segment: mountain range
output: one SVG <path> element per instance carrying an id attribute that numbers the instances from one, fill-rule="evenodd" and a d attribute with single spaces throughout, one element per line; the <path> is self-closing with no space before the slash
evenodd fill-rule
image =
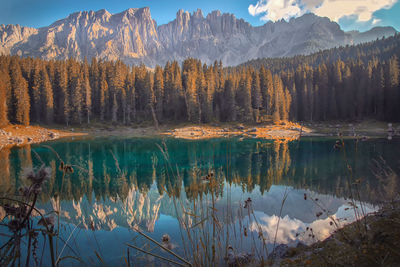
<path id="1" fill-rule="evenodd" d="M 366 32 L 353 31 L 349 32 L 343 31 L 338 24 L 325 17 L 320 17 L 311 13 L 285 21 L 269 22 L 261 26 L 254 26 L 232 14 L 223 14 L 219 11 L 214 11 L 205 16 L 200 9 L 192 13 L 182 10 L 178 11 L 174 20 L 166 24 L 158 26 L 151 16 L 150 9 L 146 8 L 132 8 L 116 14 L 111 14 L 106 10 L 77 12 L 46 27 L 38 28 L 25 27 L 18 25 L 0 25 L 0 54 L 62 60 L 70 58 L 81 60 L 85 58 L 90 59 L 94 57 L 104 60 L 121 60 L 128 64 L 138 64 L 143 63 L 149 67 L 153 67 L 157 64 L 163 65 L 168 61 L 176 60 L 180 62 L 189 57 L 197 58 L 208 64 L 212 63 L 216 60 L 221 60 L 224 65 L 233 66 L 252 59 L 268 57 L 288 57 L 296 55 L 305 55 L 329 48 L 366 42 L 387 36 L 394 35 L 397 31 L 391 27 L 376 27 Z"/>

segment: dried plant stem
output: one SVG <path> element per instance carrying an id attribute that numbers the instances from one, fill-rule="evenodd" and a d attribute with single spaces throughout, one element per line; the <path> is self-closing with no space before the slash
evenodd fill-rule
<path id="1" fill-rule="evenodd" d="M 169 262 L 180 266 L 186 267 L 187 265 L 181 263 L 158 255 L 148 251 L 146 251 L 140 248 L 130 244 L 126 243 L 126 245 L 130 247 L 135 249 L 144 253 L 155 257 Z M 191 266 L 190 264 L 189 266 Z"/>
<path id="2" fill-rule="evenodd" d="M 55 263 L 54 246 L 53 248 L 53 236 L 49 234 L 48 233 L 49 245 L 50 253 L 51 257 L 52 267 L 55 267 L 56 266 Z"/>
<path id="3" fill-rule="evenodd" d="M 37 196 L 39 195 L 35 194 L 34 193 L 34 198 L 32 204 L 31 206 L 30 204 L 30 208 L 27 214 L 21 224 L 22 225 L 26 224 L 25 223 L 28 219 L 29 217 L 30 219 L 30 216 L 35 206 L 37 200 Z"/>
<path id="4" fill-rule="evenodd" d="M 274 253 L 275 251 L 276 245 L 276 241 L 279 228 L 280 220 L 282 213 L 284 205 L 289 193 L 287 190 L 287 188 L 286 186 L 283 198 L 281 204 L 279 215 L 278 221 L 275 234 L 274 239 L 273 251 L 271 252 Z"/>
<path id="5" fill-rule="evenodd" d="M 187 265 L 192 266 L 192 264 L 185 259 L 178 255 L 174 252 L 165 247 L 161 244 L 152 238 L 143 233 L 138 229 L 133 229 L 137 232 L 144 237 L 157 245 L 164 250 L 173 255 L 179 259 L 187 264 Z"/>
<path id="6" fill-rule="evenodd" d="M 27 255 L 26 262 L 25 266 L 28 267 L 29 265 L 30 258 L 31 246 L 31 240 L 32 242 L 31 232 L 29 232 L 28 237 L 28 244 Z"/>
<path id="7" fill-rule="evenodd" d="M 72 236 L 73 234 L 80 224 L 79 222 L 74 228 L 73 230 L 66 241 L 61 251 L 58 256 L 57 261 L 56 259 L 56 264 L 58 264 L 60 260 L 62 254 L 65 248 L 68 244 L 68 242 Z"/>

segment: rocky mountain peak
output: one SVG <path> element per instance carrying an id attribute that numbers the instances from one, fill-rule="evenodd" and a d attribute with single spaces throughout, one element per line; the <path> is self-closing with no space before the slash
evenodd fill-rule
<path id="1" fill-rule="evenodd" d="M 221 16 L 221 12 L 219 10 L 215 10 L 213 11 L 207 15 L 207 19 L 209 19 L 216 18 Z"/>
<path id="2" fill-rule="evenodd" d="M 201 9 L 197 9 L 193 14 L 192 17 L 196 19 L 202 19 L 204 18 L 203 13 Z"/>
<path id="3" fill-rule="evenodd" d="M 365 33 L 353 32 L 345 33 L 337 23 L 310 13 L 286 21 L 268 22 L 262 26 L 254 27 L 242 19 L 238 19 L 232 14 L 213 11 L 205 16 L 200 8 L 191 14 L 187 11 L 179 10 L 174 20 L 166 24 L 158 26 L 152 18 L 149 7 L 142 8 L 131 8 L 119 13 L 113 14 L 104 9 L 96 11 L 82 11 L 73 13 L 49 26 L 38 29 L 23 27 L 16 25 L 0 25 L 0 54 L 15 54 L 24 56 L 39 57 L 46 59 L 61 59 L 74 58 L 79 59 L 96 57 L 105 60 L 122 60 L 129 64 L 144 63 L 151 68 L 156 64 L 162 65 L 171 60 L 181 61 L 188 57 L 200 58 L 204 63 L 212 63 L 216 60 L 220 60 L 226 65 L 236 65 L 254 58 L 291 56 L 301 54 L 309 54 L 324 49 L 350 44 L 369 41 L 396 33 L 393 28 L 376 28 Z"/>
<path id="4" fill-rule="evenodd" d="M 111 15 L 107 10 L 103 9 L 99 10 L 95 12 L 95 17 L 100 19 L 100 20 L 105 22 L 108 21 L 111 16 Z"/>

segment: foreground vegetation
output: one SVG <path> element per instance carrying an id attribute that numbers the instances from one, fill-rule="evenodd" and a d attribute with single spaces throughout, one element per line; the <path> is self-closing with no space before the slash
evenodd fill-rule
<path id="1" fill-rule="evenodd" d="M 330 264 L 337 265 L 343 264 L 382 265 L 390 265 L 400 258 L 395 249 L 398 245 L 398 224 L 400 212 L 398 202 L 398 174 L 386 165 L 385 161 L 381 160 L 374 162 L 373 172 L 384 190 L 377 192 L 367 192 L 380 197 L 379 202 L 383 202 L 385 198 L 391 200 L 380 212 L 367 217 L 362 201 L 364 193 L 362 187 L 375 187 L 353 175 L 356 166 L 348 157 L 353 147 L 345 145 L 344 140 L 338 140 L 335 145 L 335 153 L 343 154 L 343 161 L 333 164 L 338 175 L 338 165 L 346 165 L 346 173 L 340 173 L 344 178 L 341 184 L 334 186 L 344 195 L 349 197 L 349 205 L 356 219 L 355 223 L 340 230 L 343 225 L 339 218 L 330 215 L 324 207 L 324 203 L 311 195 L 304 194 L 304 202 L 312 202 L 317 208 L 316 219 L 326 212 L 328 222 L 338 231 L 331 238 L 309 247 L 302 245 L 292 249 L 279 245 L 276 241 L 276 234 L 280 231 L 278 222 L 275 235 L 267 236 L 262 229 L 253 210 L 254 200 L 246 199 L 244 203 L 240 203 L 238 210 L 232 208 L 232 204 L 228 201 L 224 210 L 217 210 L 215 205 L 219 197 L 230 192 L 223 192 L 223 182 L 232 176 L 229 168 L 211 170 L 205 175 L 194 168 L 185 173 L 172 166 L 170 150 L 165 144 L 160 144 L 161 155 L 159 168 L 164 165 L 162 174 L 156 171 L 158 190 L 172 197 L 172 203 L 177 215 L 185 249 L 183 255 L 177 255 L 168 235 L 159 240 L 152 239 L 138 227 L 133 227 L 139 237 L 148 243 L 143 247 L 133 242 L 127 243 L 127 252 L 121 252 L 128 266 L 143 253 L 177 265 L 209 266 L 217 264 L 234 266 L 253 265 L 310 265 L 314 266 Z M 101 182 L 94 179 L 93 164 L 106 165 L 102 162 L 88 163 L 89 168 L 72 165 L 68 160 L 72 157 L 64 154 L 60 155 L 50 147 L 44 146 L 52 154 L 51 168 L 46 168 L 44 164 L 24 175 L 26 179 L 16 196 L 1 197 L 1 205 L 7 216 L 0 226 L 9 229 L 10 240 L 1 247 L 0 261 L 3 265 L 34 262 L 39 265 L 48 258 L 54 267 L 59 263 L 75 262 L 79 264 L 85 264 L 74 253 L 72 240 L 62 238 L 60 232 L 64 229 L 61 224 L 60 201 L 55 202 L 54 210 L 46 213 L 35 208 L 38 199 L 43 199 L 54 195 L 56 199 L 64 199 L 63 192 L 73 199 L 78 199 L 83 195 L 82 188 L 87 188 L 86 194 L 96 193 L 95 184 Z M 261 183 L 282 179 L 290 172 L 290 161 L 298 161 L 291 157 L 286 143 L 275 142 L 264 145 L 274 145 L 273 156 L 268 153 L 269 159 L 257 160 L 256 163 L 269 162 L 275 166 L 262 175 L 251 169 L 251 176 L 245 176 L 243 185 L 252 186 L 250 180 L 254 179 Z M 118 151 L 110 152 L 115 161 L 115 169 L 113 173 L 119 180 L 118 185 L 123 186 L 127 183 L 121 181 L 131 176 L 119 161 Z M 179 197 L 180 180 L 193 179 L 192 183 L 183 187 L 194 200 L 190 203 Z M 75 180 L 71 175 L 80 171 L 79 177 L 83 176 L 76 186 L 80 195 L 70 191 Z M 236 246 L 243 237 L 253 241 L 252 247 L 244 250 L 240 245 Z M 98 251 L 89 252 L 96 255 L 99 265 L 106 261 Z M 61 184 L 56 183 L 54 171 L 62 175 Z M 281 213 L 289 192 L 285 191 L 281 204 Z M 37 240 L 45 238 L 47 245 L 37 246 Z M 167 259 L 154 248 L 160 249 L 169 255 Z M 305 235 L 313 235 L 313 229 L 307 229 Z M 123 187 L 120 192 L 114 193 L 123 199 Z M 48 196 L 43 194 L 44 190 L 51 192 Z M 241 226 L 235 229 L 235 221 Z M 266 243 L 273 243 L 273 247 L 268 247 Z M 105 174 L 104 180 L 111 176 Z M 255 228 L 251 231 L 250 224 Z"/>

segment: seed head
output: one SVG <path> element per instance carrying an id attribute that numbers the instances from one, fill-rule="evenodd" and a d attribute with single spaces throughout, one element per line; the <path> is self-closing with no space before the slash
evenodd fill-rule
<path id="1" fill-rule="evenodd" d="M 162 242 L 165 243 L 169 243 L 170 241 L 170 236 L 168 234 L 164 234 L 162 237 Z"/>
<path id="2" fill-rule="evenodd" d="M 55 223 L 55 218 L 52 216 L 48 216 L 50 217 L 44 217 L 39 220 L 38 225 L 46 226 L 49 227 L 53 227 Z"/>

